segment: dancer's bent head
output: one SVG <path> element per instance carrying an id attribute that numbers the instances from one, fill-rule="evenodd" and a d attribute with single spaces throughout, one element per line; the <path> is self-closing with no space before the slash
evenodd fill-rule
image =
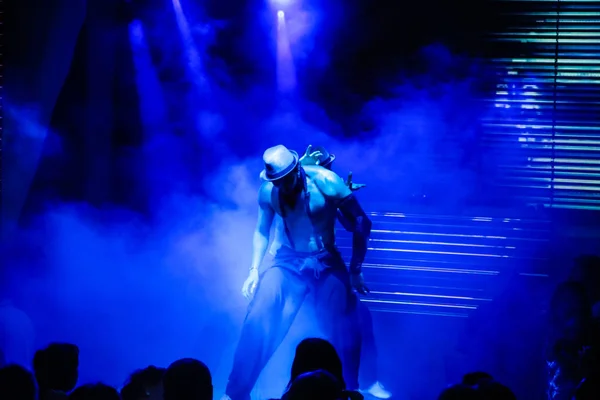
<path id="1" fill-rule="evenodd" d="M 279 179 L 272 181 L 273 185 L 285 193 L 291 193 L 297 191 L 298 188 L 302 186 L 300 184 L 299 167 L 295 167 L 290 173 L 283 177 Z"/>
<path id="2" fill-rule="evenodd" d="M 298 154 L 282 145 L 277 145 L 266 150 L 263 155 L 263 159 L 265 167 L 261 174 L 263 180 L 272 182 L 274 186 L 278 188 L 284 193 L 291 193 L 296 191 L 301 185 Z"/>

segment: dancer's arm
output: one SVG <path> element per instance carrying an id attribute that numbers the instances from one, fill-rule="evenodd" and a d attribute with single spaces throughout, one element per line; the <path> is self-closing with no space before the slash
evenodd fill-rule
<path id="1" fill-rule="evenodd" d="M 259 193 L 259 198 L 258 200 L 259 206 L 257 223 L 253 237 L 253 251 L 252 262 L 250 270 L 257 270 L 262 262 L 268 248 L 271 227 L 275 214 L 271 204 L 271 194 L 272 184 L 266 183 L 261 186 Z"/>
<path id="2" fill-rule="evenodd" d="M 343 200 L 339 206 L 340 213 L 347 225 L 346 229 L 353 233 L 352 248 L 352 255 L 350 263 L 350 271 L 353 273 L 361 273 L 362 267 L 368 248 L 368 243 L 371 231 L 372 223 L 360 205 L 356 197 L 352 194 Z"/>
<path id="3" fill-rule="evenodd" d="M 321 178 L 316 181 L 324 194 L 338 202 L 338 208 L 343 219 L 344 227 L 353 234 L 352 258 L 350 264 L 350 272 L 356 274 L 361 273 L 361 267 L 366 255 L 368 242 L 372 225 L 371 221 L 364 211 L 348 186 L 338 175 L 331 171 L 324 169 L 320 171 Z"/>

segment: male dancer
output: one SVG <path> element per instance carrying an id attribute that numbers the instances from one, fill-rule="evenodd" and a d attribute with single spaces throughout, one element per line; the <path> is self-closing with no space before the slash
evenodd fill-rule
<path id="1" fill-rule="evenodd" d="M 378 379 L 377 368 L 377 350 L 374 337 L 372 317 L 369 309 L 364 303 L 358 302 L 358 310 L 362 343 L 362 359 L 364 362 L 363 370 L 364 374 L 363 381 L 368 382 L 368 388 L 362 392 L 380 399 L 387 399 L 391 397 L 391 393 L 387 391 Z M 313 147 L 309 145 L 300 160 L 300 165 L 319 165 L 327 169 L 332 170 L 333 163 L 336 158 L 334 154 L 330 154 L 325 148 L 320 146 Z M 277 218 L 276 227 L 276 234 L 270 250 L 271 255 L 275 255 L 277 249 L 286 241 L 283 235 L 281 219 Z M 346 184 L 353 193 L 365 187 L 366 185 L 352 182 L 352 172 L 349 172 Z M 348 223 L 343 215 L 338 211 L 337 219 L 343 227 L 347 227 Z M 358 366 L 358 361 L 354 364 Z"/>
<path id="2" fill-rule="evenodd" d="M 265 167 L 260 177 L 265 180 L 259 191 L 259 210 L 258 221 L 253 240 L 253 255 L 249 276 L 243 286 L 242 292 L 247 297 L 254 296 L 248 310 L 234 358 L 234 363 L 226 390 L 226 396 L 234 400 L 247 400 L 260 373 L 287 333 L 304 300 L 308 298 L 315 302 L 314 307 L 322 331 L 337 349 L 343 361 L 352 362 L 360 359 L 360 337 L 355 316 L 356 299 L 351 288 L 363 294 L 367 293 L 361 268 L 367 249 L 368 238 L 371 230 L 371 222 L 350 190 L 338 175 L 320 166 L 300 166 L 297 153 L 279 145 L 266 150 L 263 156 Z M 349 274 L 335 243 L 335 222 L 338 209 L 344 216 L 355 235 Z M 282 217 L 287 243 L 278 250 L 273 265 L 259 276 L 258 270 L 267 250 L 272 222 L 276 214 Z M 357 390 L 358 376 L 348 376 L 348 390 Z M 345 373 L 355 375 L 359 368 L 350 367 Z"/>

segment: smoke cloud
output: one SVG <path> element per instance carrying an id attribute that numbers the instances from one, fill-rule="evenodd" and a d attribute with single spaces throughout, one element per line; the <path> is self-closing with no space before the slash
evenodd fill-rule
<path id="1" fill-rule="evenodd" d="M 218 376 L 226 375 L 225 355 L 231 354 L 247 304 L 240 292 L 251 258 L 251 240 L 256 218 L 256 202 L 262 150 L 280 142 L 302 154 L 308 144 L 325 146 L 338 157 L 335 168 L 343 178 L 351 170 L 355 181 L 369 185 L 360 195 L 367 206 L 376 202 L 384 189 L 389 203 L 400 204 L 425 195 L 443 197 L 448 207 L 459 207 L 475 190 L 477 177 L 470 155 L 475 151 L 478 121 L 484 112 L 473 105 L 474 83 L 464 60 L 438 44 L 427 47 L 418 55 L 423 61 L 422 73 L 407 75 L 400 70 L 385 94 L 365 102 L 355 116 L 354 137 L 343 136 L 345 122 L 331 118 L 319 103 L 302 98 L 302 89 L 290 96 L 280 96 L 274 86 L 274 15 L 268 7 L 255 12 L 262 17 L 253 22 L 233 12 L 229 15 L 213 4 L 205 10 L 186 2 L 173 1 L 174 7 L 138 10 L 140 17 L 131 22 L 128 31 L 136 75 L 130 89 L 137 90 L 144 136 L 142 146 L 128 148 L 119 166 L 132 175 L 150 211 L 146 214 L 113 204 L 94 206 L 83 203 L 48 202 L 46 210 L 11 240 L 10 262 L 14 297 L 30 315 L 38 329 L 37 345 L 59 340 L 76 342 L 81 348 L 81 381 L 102 380 L 118 386 L 130 371 L 148 364 L 165 366 L 178 357 L 193 356 L 205 360 Z M 344 19 L 339 12 L 327 21 L 324 11 L 313 5 L 288 11 L 292 51 L 299 66 L 311 70 L 311 80 L 325 79 L 331 46 Z M 34 124 L 24 108 L 18 115 Z M 63 150 L 57 147 L 53 157 Z"/>

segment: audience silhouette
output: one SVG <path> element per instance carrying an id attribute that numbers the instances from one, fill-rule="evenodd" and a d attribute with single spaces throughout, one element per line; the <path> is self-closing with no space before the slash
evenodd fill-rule
<path id="1" fill-rule="evenodd" d="M 35 380 L 32 374 L 24 368 L 17 365 L 13 364 L 0 368 L 0 399 L 7 400 L 35 400 L 37 397 L 37 389 Z"/>
<path id="2" fill-rule="evenodd" d="M 292 363 L 290 380 L 287 387 L 291 387 L 293 381 L 301 375 L 312 371 L 323 370 L 334 376 L 342 386 L 342 389 L 345 389 L 346 385 L 343 377 L 342 362 L 336 350 L 331 343 L 326 340 L 318 338 L 309 338 L 301 341 L 296 348 L 295 356 Z"/>
<path id="3" fill-rule="evenodd" d="M 197 360 L 189 358 L 185 358 L 174 362 L 167 369 L 164 375 L 163 380 L 164 400 L 212 400 L 213 394 L 212 376 L 207 366 L 203 363 Z"/>
<path id="4" fill-rule="evenodd" d="M 311 372 L 318 371 L 325 372 L 333 377 L 338 386 L 340 391 L 345 399 L 361 400 L 364 398 L 362 394 L 356 391 L 347 391 L 345 381 L 343 375 L 343 369 L 342 362 L 336 350 L 332 344 L 326 340 L 318 338 L 308 338 L 301 341 L 296 348 L 295 356 L 291 368 L 290 380 L 287 387 L 287 391 L 282 398 L 288 398 L 292 387 L 297 379 L 301 376 L 305 376 L 306 382 L 321 382 L 324 384 L 329 379 L 321 373 L 310 377 Z"/>
<path id="5" fill-rule="evenodd" d="M 142 370 L 138 370 L 131 374 L 120 393 L 122 400 L 163 400 L 163 386 L 162 382 L 164 374 L 166 370 L 163 368 L 159 368 L 154 366 L 150 366 Z"/>
<path id="6" fill-rule="evenodd" d="M 74 390 L 68 397 L 69 400 L 121 400 L 118 391 L 114 388 L 104 384 L 100 383 L 94 384 L 89 384 L 81 386 Z"/>
<path id="7" fill-rule="evenodd" d="M 33 368 L 39 389 L 39 400 L 63 400 L 67 398 L 67 393 L 71 391 L 77 383 L 78 378 L 79 356 L 79 350 L 76 345 L 64 343 L 53 343 L 44 349 L 38 350 L 35 354 L 33 361 Z"/>
<path id="8" fill-rule="evenodd" d="M 134 371 L 126 381 L 120 392 L 102 383 L 87 384 L 74 389 L 78 381 L 79 349 L 76 345 L 67 343 L 53 343 L 45 348 L 38 350 L 33 357 L 33 374 L 22 366 L 11 362 L 12 358 L 5 358 L 6 348 L 0 348 L 0 400 L 212 400 L 214 393 L 211 372 L 203 362 L 190 358 L 179 359 L 165 369 L 153 366 Z M 600 320 L 592 310 L 600 301 L 600 285 L 597 281 L 598 258 L 579 258 L 568 280 L 558 285 L 549 302 L 550 325 L 547 358 L 549 374 L 547 400 L 600 400 Z M 289 381 L 281 400 L 364 400 L 360 392 L 347 390 L 342 362 L 334 346 L 326 340 L 318 338 L 306 338 L 297 345 L 291 368 Z M 515 393 L 486 371 L 475 371 L 464 375 L 460 383 L 446 388 L 438 395 L 438 400 L 517 400 Z"/>
<path id="9" fill-rule="evenodd" d="M 292 382 L 287 393 L 283 396 L 282 400 L 304 400 L 308 399 L 315 400 L 340 400 L 344 397 L 343 384 L 332 374 L 324 370 L 317 370 L 301 374 Z"/>
<path id="10" fill-rule="evenodd" d="M 462 384 L 457 384 L 449 387 L 442 391 L 437 400 L 484 400 L 481 396 L 476 389 L 470 386 Z"/>

